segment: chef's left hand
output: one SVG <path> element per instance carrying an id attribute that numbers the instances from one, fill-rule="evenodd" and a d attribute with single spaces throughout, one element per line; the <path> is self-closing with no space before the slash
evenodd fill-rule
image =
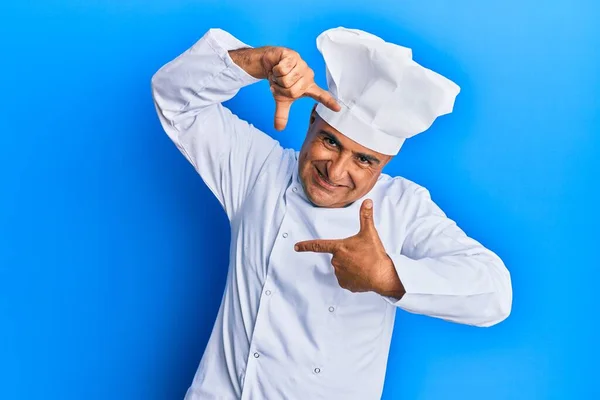
<path id="1" fill-rule="evenodd" d="M 355 235 L 344 239 L 330 240 L 309 240 L 296 243 L 295 250 L 301 252 L 307 252 L 329 253 L 333 255 L 331 262 L 340 286 L 353 292 L 362 292 L 373 291 L 383 295 L 394 295 L 400 298 L 404 291 L 394 266 L 393 262 L 386 252 L 374 224 L 373 215 L 373 205 L 372 200 L 368 199 L 361 204 L 360 213 L 360 231 Z"/>

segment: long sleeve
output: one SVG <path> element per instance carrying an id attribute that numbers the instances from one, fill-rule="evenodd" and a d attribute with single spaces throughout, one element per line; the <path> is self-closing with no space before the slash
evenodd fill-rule
<path id="1" fill-rule="evenodd" d="M 223 30 L 211 29 L 189 49 L 158 70 L 152 78 L 152 93 L 159 119 L 166 133 L 193 166 L 219 201 L 231 220 L 241 207 L 268 159 L 281 157 L 283 150 L 277 141 L 236 116 L 221 103 L 231 98 L 243 87 L 258 81 L 233 62 L 227 51 L 248 46 Z"/>
<path id="2" fill-rule="evenodd" d="M 502 260 L 494 253 L 466 235 L 431 199 L 428 191 L 416 184 L 409 197 L 406 217 L 409 221 L 406 227 L 406 236 L 400 254 L 389 254 L 393 261 L 399 277 L 406 291 L 405 295 L 399 300 L 386 298 L 391 303 L 407 311 L 439 318 L 454 322 L 485 327 L 496 324 L 507 318 L 511 311 L 512 303 L 512 291 L 510 275 Z"/>

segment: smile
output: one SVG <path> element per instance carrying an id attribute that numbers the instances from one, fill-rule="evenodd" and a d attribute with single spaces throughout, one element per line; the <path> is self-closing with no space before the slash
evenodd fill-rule
<path id="1" fill-rule="evenodd" d="M 335 185 L 331 183 L 321 174 L 317 168 L 315 168 L 315 175 L 314 173 L 316 183 L 320 186 L 330 191 L 337 189 L 341 186 Z"/>

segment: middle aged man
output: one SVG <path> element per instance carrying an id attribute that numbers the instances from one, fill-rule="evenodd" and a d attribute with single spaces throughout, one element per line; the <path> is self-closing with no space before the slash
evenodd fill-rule
<path id="1" fill-rule="evenodd" d="M 295 51 L 281 47 L 250 48 L 223 30 L 212 29 L 184 53 L 160 69 L 152 79 L 153 95 L 162 126 L 223 206 L 231 225 L 230 262 L 226 287 L 213 331 L 186 399 L 375 399 L 381 397 L 396 308 L 464 324 L 491 326 L 509 316 L 512 300 L 510 274 L 497 256 L 469 237 L 433 203 L 426 189 L 406 179 L 382 174 L 382 168 L 396 155 L 405 139 L 426 130 L 438 116 L 451 112 L 459 88 L 449 80 L 413 61 L 411 51 L 359 30 L 337 28 L 323 32 L 316 41 L 327 65 L 328 93 L 314 83 L 313 72 Z M 236 116 L 221 104 L 235 95 L 240 88 L 267 78 L 276 102 L 275 128 L 284 129 L 291 103 L 306 95 L 321 102 L 311 112 L 306 138 L 300 151 L 282 148 L 278 142 Z"/>

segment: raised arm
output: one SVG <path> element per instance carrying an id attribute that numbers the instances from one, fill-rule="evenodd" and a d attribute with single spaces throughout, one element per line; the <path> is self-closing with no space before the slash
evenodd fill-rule
<path id="1" fill-rule="evenodd" d="M 230 220 L 240 208 L 265 164 L 271 160 L 276 163 L 282 158 L 283 150 L 277 141 L 236 116 L 221 104 L 232 97 L 243 87 L 269 77 L 271 89 L 277 103 L 276 124 L 277 129 L 284 129 L 290 104 L 299 97 L 310 96 L 336 107 L 335 101 L 325 92 L 313 83 L 311 71 L 294 51 L 280 47 L 264 47 L 253 49 L 221 29 L 211 29 L 189 49 L 159 69 L 152 78 L 152 93 L 159 119 L 166 133 L 197 171 L 224 208 Z"/>
<path id="2" fill-rule="evenodd" d="M 240 208 L 267 159 L 281 157 L 283 150 L 277 141 L 239 118 L 221 104 L 232 97 L 243 87 L 258 81 L 233 62 L 227 51 L 248 46 L 221 29 L 211 29 L 189 49 L 159 69 L 152 78 L 152 93 L 159 119 L 166 133 L 193 166 L 222 205 L 230 220 Z"/>

